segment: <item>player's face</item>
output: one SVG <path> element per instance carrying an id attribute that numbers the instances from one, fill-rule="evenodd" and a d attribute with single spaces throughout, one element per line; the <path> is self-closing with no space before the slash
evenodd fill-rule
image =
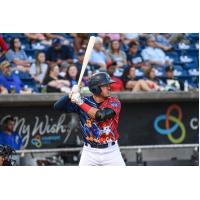
<path id="1" fill-rule="evenodd" d="M 110 91 L 111 89 L 109 84 L 107 85 L 101 86 L 101 92 L 102 90 L 101 95 L 103 97 L 109 97 L 110 95 Z"/>

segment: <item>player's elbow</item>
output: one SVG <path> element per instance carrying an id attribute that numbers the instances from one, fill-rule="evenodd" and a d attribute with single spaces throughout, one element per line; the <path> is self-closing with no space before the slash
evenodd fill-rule
<path id="1" fill-rule="evenodd" d="M 59 110 L 63 110 L 66 104 L 67 98 L 66 96 L 61 98 L 56 102 L 54 104 L 54 109 Z"/>
<path id="2" fill-rule="evenodd" d="M 56 110 L 60 110 L 61 108 L 61 107 L 58 101 L 55 103 L 54 104 L 54 109 Z"/>
<path id="3" fill-rule="evenodd" d="M 95 116 L 95 120 L 99 122 L 105 121 L 114 117 L 115 116 L 115 112 L 111 109 L 109 108 L 105 108 L 97 111 Z"/>

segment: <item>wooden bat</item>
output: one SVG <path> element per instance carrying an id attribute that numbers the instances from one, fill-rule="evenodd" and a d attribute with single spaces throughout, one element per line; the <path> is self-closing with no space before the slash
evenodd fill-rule
<path id="1" fill-rule="evenodd" d="M 80 89 L 81 82 L 86 69 L 88 63 L 92 52 L 93 47 L 95 43 L 96 38 L 93 36 L 91 36 L 89 40 L 87 48 L 85 54 L 83 62 L 81 71 L 78 82 L 78 86 Z"/>

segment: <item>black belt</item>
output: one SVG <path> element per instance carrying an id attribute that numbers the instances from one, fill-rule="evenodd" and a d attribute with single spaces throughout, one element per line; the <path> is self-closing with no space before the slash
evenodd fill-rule
<path id="1" fill-rule="evenodd" d="M 95 148 L 101 148 L 99 149 L 107 148 L 108 147 L 108 143 L 104 144 L 89 144 L 90 147 Z M 112 146 L 115 145 L 115 142 L 112 142 L 111 144 Z M 86 146 L 88 146 L 88 143 L 85 143 Z"/>

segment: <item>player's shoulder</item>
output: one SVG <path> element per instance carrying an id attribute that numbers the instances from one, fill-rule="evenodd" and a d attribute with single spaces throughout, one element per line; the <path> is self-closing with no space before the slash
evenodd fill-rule
<path id="1" fill-rule="evenodd" d="M 84 96 L 83 99 L 84 102 L 92 106 L 96 106 L 96 104 L 92 96 Z"/>
<path id="2" fill-rule="evenodd" d="M 107 101 L 112 102 L 120 102 L 118 98 L 116 97 L 111 96 L 107 98 Z"/>
<path id="3" fill-rule="evenodd" d="M 93 100 L 92 96 L 83 96 L 82 99 L 86 101 L 92 101 Z"/>
<path id="4" fill-rule="evenodd" d="M 108 97 L 107 99 L 107 103 L 112 105 L 113 107 L 117 107 L 121 105 L 121 103 L 118 98 L 114 97 Z"/>

